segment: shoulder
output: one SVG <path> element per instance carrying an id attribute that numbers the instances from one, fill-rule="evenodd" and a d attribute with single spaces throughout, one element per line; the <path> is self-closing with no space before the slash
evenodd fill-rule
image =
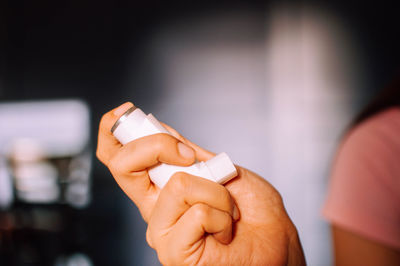
<path id="1" fill-rule="evenodd" d="M 376 114 L 358 125 L 353 129 L 349 133 L 345 138 L 339 150 L 338 156 L 349 154 L 352 156 L 357 155 L 362 157 L 360 159 L 372 156 L 376 159 L 386 159 L 386 156 L 392 157 L 396 154 L 400 156 L 400 107 L 392 107 Z"/>
<path id="2" fill-rule="evenodd" d="M 342 186 L 348 186 L 348 181 L 355 186 L 364 186 L 368 185 L 380 186 L 400 184 L 400 108 L 390 108 L 375 115 L 358 125 L 352 130 L 344 140 L 338 151 L 332 171 L 331 179 L 342 180 Z"/>
<path id="3" fill-rule="evenodd" d="M 345 138 L 337 154 L 332 171 L 327 199 L 325 203 L 324 212 L 325 217 L 332 223 L 351 231 L 391 246 L 400 247 L 400 227 L 398 227 L 400 219 L 400 108 L 390 108 L 371 117 L 355 127 Z"/>

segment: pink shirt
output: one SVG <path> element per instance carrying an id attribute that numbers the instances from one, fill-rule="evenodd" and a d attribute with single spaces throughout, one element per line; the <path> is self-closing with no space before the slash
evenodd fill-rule
<path id="1" fill-rule="evenodd" d="M 327 199 L 322 214 L 333 224 L 375 241 L 400 250 L 400 108 L 394 107 L 377 114 L 360 124 L 348 134 L 339 150 L 333 169 Z"/>

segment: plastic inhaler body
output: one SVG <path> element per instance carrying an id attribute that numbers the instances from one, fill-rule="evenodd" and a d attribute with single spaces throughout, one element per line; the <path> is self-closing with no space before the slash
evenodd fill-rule
<path id="1" fill-rule="evenodd" d="M 173 165 L 162 163 L 149 169 L 148 171 L 150 178 L 158 187 L 163 188 L 173 174 L 177 172 L 185 172 L 189 174 L 205 178 L 221 184 L 224 184 L 237 175 L 236 168 L 226 153 L 221 153 L 205 162 L 199 162 L 187 167 Z M 113 134 L 123 145 L 129 142 L 142 137 L 154 134 L 161 133 L 171 134 L 166 130 L 152 114 L 146 115 L 143 111 L 136 107 L 132 107 L 122 115 L 118 121 L 114 125 L 111 130 Z"/>

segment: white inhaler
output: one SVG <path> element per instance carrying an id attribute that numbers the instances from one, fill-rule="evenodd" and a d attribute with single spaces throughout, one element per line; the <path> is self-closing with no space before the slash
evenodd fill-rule
<path id="1" fill-rule="evenodd" d="M 236 169 L 232 162 L 226 153 L 221 153 L 205 162 L 198 162 L 190 166 L 185 167 L 161 163 L 147 170 L 148 171 L 150 178 L 159 188 L 163 188 L 173 174 L 177 172 L 185 172 L 189 174 L 201 177 L 222 184 L 226 183 L 237 175 Z M 171 135 L 171 133 L 163 127 L 155 117 L 151 114 L 147 115 L 140 109 L 135 107 L 130 107 L 119 119 L 113 126 L 111 130 L 112 133 L 119 141 L 123 145 L 136 139 L 146 136 L 159 133 L 165 133 Z"/>

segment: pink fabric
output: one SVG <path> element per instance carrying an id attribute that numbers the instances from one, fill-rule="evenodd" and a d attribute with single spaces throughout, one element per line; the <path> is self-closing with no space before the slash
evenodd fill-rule
<path id="1" fill-rule="evenodd" d="M 370 239 L 400 250 L 400 108 L 390 108 L 370 118 L 353 129 L 345 139 L 340 148 L 333 168 L 327 200 L 322 213 L 331 223 Z"/>

